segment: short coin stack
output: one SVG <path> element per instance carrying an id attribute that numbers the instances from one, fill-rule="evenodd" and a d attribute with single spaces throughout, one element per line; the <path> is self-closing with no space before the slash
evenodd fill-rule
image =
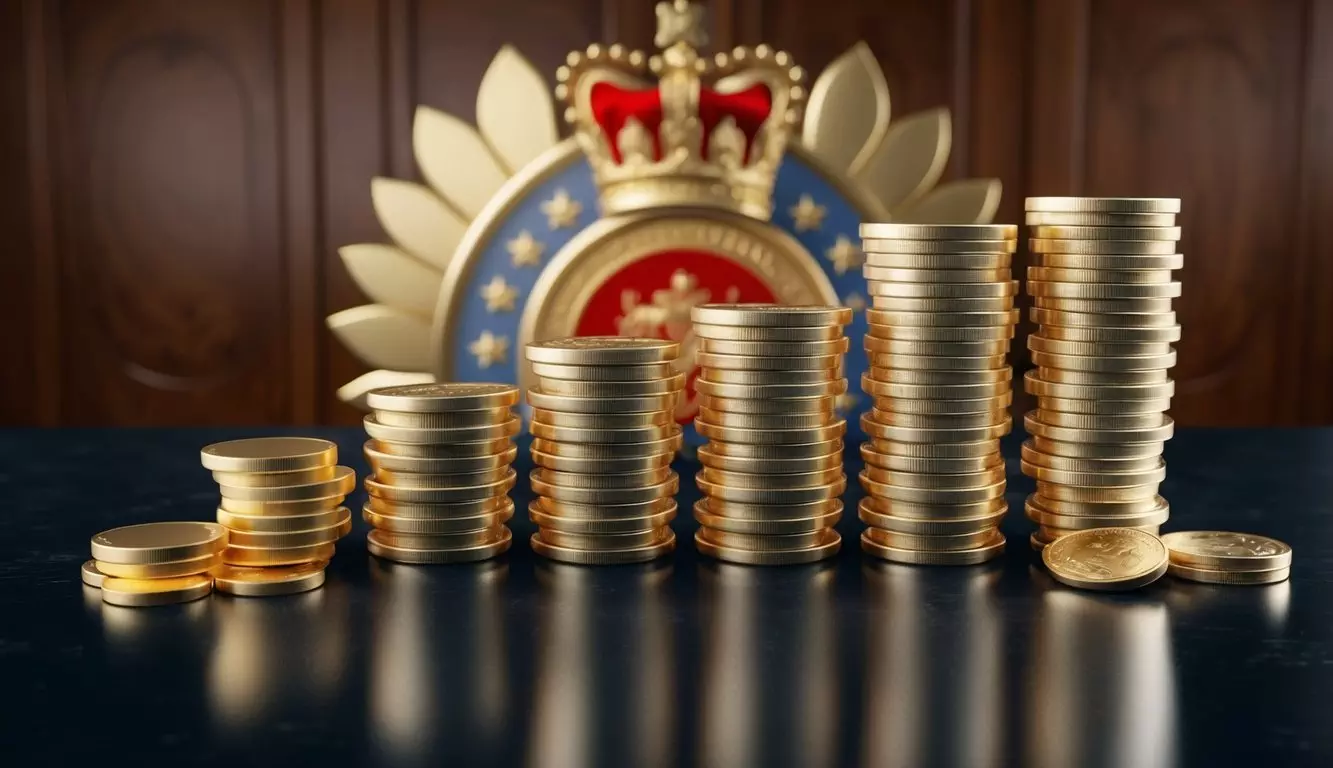
<path id="1" fill-rule="evenodd" d="M 1029 268 L 1027 290 L 1033 299 L 1032 318 L 1039 328 L 1027 341 L 1036 370 L 1025 374 L 1025 391 L 1037 397 L 1037 408 L 1023 419 L 1030 437 L 1022 446 L 1022 470 L 1037 481 L 1037 492 L 1026 501 L 1026 515 L 1040 526 L 1030 542 L 1038 550 L 1071 531 L 1105 527 L 1131 527 L 1155 534 L 1170 512 L 1168 504 L 1157 492 L 1166 472 L 1161 452 L 1175 425 L 1165 414 L 1175 387 L 1168 374 L 1177 357 L 1172 345 L 1182 334 L 1170 303 L 1182 290 L 1171 274 L 1184 263 L 1177 247 L 1181 229 L 1174 223 L 1181 201 L 1163 198 L 1046 198 L 1028 198 L 1026 214 L 1035 266 Z"/>
<path id="2" fill-rule="evenodd" d="M 655 559 L 673 551 L 676 538 L 669 525 L 676 515 L 674 496 L 680 484 L 670 464 L 683 439 L 674 415 L 685 381 L 674 367 L 680 345 L 671 341 L 624 337 L 582 337 L 530 343 L 525 351 L 537 384 L 526 393 L 531 408 L 532 456 L 536 467 L 530 479 L 537 498 L 529 506 L 530 519 L 540 528 L 530 539 L 535 553 L 560 562 L 590 565 L 638 562 Z"/>
<path id="3" fill-rule="evenodd" d="M 725 561 L 758 565 L 808 563 L 836 555 L 842 540 L 833 527 L 841 517 L 846 480 L 842 462 L 845 422 L 836 415 L 836 398 L 847 390 L 842 365 L 849 343 L 842 328 L 851 321 L 851 310 L 842 307 L 751 304 L 708 304 L 692 308 L 700 372 L 694 386 L 701 400 L 695 428 L 710 442 L 697 453 L 703 466 L 695 480 L 705 497 L 695 505 L 695 517 L 702 526 L 695 535 L 700 552 Z"/>
<path id="4" fill-rule="evenodd" d="M 998 440 L 1011 430 L 1012 372 L 1006 358 L 1018 317 L 1014 304 L 1018 283 L 1011 279 L 1011 256 L 1016 248 L 1017 228 L 1011 225 L 923 225 L 866 223 L 860 228 L 866 260 L 864 270 L 872 305 L 867 311 L 869 331 L 865 341 L 871 367 L 862 380 L 862 389 L 873 398 L 874 409 L 862 416 L 861 425 L 868 438 L 860 451 L 866 465 L 859 480 L 868 495 L 861 502 L 858 517 L 870 527 L 861 534 L 864 551 L 890 561 L 917 564 L 963 565 L 985 562 L 1004 552 L 1005 540 L 997 527 L 1007 511 L 1005 473 Z"/>
<path id="5" fill-rule="evenodd" d="M 202 522 L 159 522 L 121 527 L 98 534 L 91 539 L 91 552 L 94 559 L 83 564 L 82 573 L 84 583 L 101 589 L 103 602 L 116 605 L 139 607 L 186 602 L 208 596 L 214 587 L 213 573 L 222 567 L 222 552 L 227 544 L 227 530 L 220 525 Z"/>
<path id="6" fill-rule="evenodd" d="M 1162 535 L 1161 540 L 1168 549 L 1169 559 L 1168 573 L 1175 578 L 1214 584 L 1255 585 L 1275 583 L 1289 579 L 1292 560 L 1292 547 L 1278 540 L 1258 535 L 1219 531 L 1182 531 Z"/>
<path id="7" fill-rule="evenodd" d="M 228 530 L 228 545 L 222 556 L 226 566 L 216 572 L 216 589 L 238 595 L 253 596 L 287 594 L 314 589 L 324 583 L 324 568 L 334 553 L 336 541 L 351 531 L 352 520 L 349 510 L 341 505 L 344 498 L 355 486 L 354 470 L 337 464 L 337 446 L 326 440 L 296 437 L 272 437 L 230 441 L 206 446 L 201 452 L 201 464 L 212 472 L 221 494 L 216 520 Z"/>
<path id="8" fill-rule="evenodd" d="M 518 452 L 512 440 L 522 425 L 511 409 L 518 401 L 518 389 L 512 385 L 487 383 L 434 383 L 383 388 L 370 391 L 365 399 L 372 412 L 362 420 L 369 438 L 363 450 L 374 472 L 364 482 L 369 496 L 361 517 L 373 527 L 367 537 L 367 550 L 374 556 L 401 563 L 428 564 L 471 562 L 492 558 L 508 550 L 513 536 L 506 523 L 513 516 L 514 504 L 509 495 L 517 479 L 511 465 Z"/>

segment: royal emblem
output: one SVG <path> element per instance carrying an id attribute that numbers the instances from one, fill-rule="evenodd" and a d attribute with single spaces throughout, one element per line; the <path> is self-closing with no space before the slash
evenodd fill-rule
<path id="1" fill-rule="evenodd" d="M 654 336 L 680 341 L 689 397 L 676 412 L 683 422 L 693 417 L 694 341 L 689 318 L 691 306 L 711 301 L 843 304 L 860 311 L 865 304 L 857 228 L 861 221 L 988 223 L 1000 199 L 998 180 L 967 180 L 938 184 L 951 148 L 948 110 L 922 112 L 889 124 L 889 95 L 882 72 L 864 43 L 852 47 L 811 84 L 787 54 L 762 45 L 705 57 L 700 6 L 677 0 L 658 4 L 657 54 L 598 44 L 572 54 L 556 74 L 554 98 L 541 74 L 509 46 L 497 53 L 479 87 L 476 128 L 439 111 L 419 106 L 414 127 L 414 151 L 426 185 L 376 178 L 371 185 L 373 207 L 394 245 L 353 244 L 339 250 L 349 271 L 374 303 L 336 313 L 327 319 L 335 335 L 374 370 L 341 387 L 341 398 L 357 404 L 374 387 L 437 380 L 513 381 L 526 386 L 529 375 L 520 350 L 526 342 L 570 335 Z M 865 351 L 854 345 L 846 360 L 846 376 L 855 383 L 868 364 Z M 865 315 L 859 311 L 847 335 L 864 335 Z M 573 137 L 558 139 L 557 110 Z M 857 411 L 855 394 L 843 404 Z"/>

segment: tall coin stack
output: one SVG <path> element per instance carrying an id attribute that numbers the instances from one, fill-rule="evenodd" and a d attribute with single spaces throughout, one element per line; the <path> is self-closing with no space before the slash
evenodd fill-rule
<path id="1" fill-rule="evenodd" d="M 510 410 L 518 401 L 518 389 L 512 385 L 487 383 L 437 383 L 380 388 L 367 393 L 366 404 L 374 411 L 363 420 L 370 439 L 363 448 L 374 473 L 364 481 L 369 497 L 361 515 L 374 529 L 367 536 L 367 547 L 372 555 L 395 562 L 419 564 L 471 562 L 491 558 L 508 550 L 513 535 L 505 523 L 513 516 L 514 505 L 508 494 L 517 479 L 511 465 L 518 452 L 511 438 L 521 429 L 521 420 Z"/>
<path id="2" fill-rule="evenodd" d="M 866 465 L 859 479 L 867 494 L 860 504 L 859 518 L 869 526 L 860 537 L 864 551 L 889 561 L 917 564 L 964 565 L 985 562 L 1004 552 L 1005 540 L 998 527 L 1006 512 L 1004 464 L 998 440 L 1011 430 L 1012 372 L 1006 359 L 1018 316 L 1014 303 L 1018 285 L 1011 275 L 1011 257 L 1016 248 L 1017 227 L 1010 225 L 924 225 L 867 223 L 860 228 L 866 260 L 864 270 L 873 307 L 867 309 L 868 333 L 865 342 L 871 367 L 862 380 L 862 389 L 873 398 L 873 409 L 862 416 L 861 425 L 868 438 L 860 451 Z"/>
<path id="3" fill-rule="evenodd" d="M 1046 198 L 1027 198 L 1026 215 L 1035 265 L 1029 268 L 1027 291 L 1033 298 L 1032 319 L 1039 327 L 1027 342 L 1037 369 L 1025 374 L 1025 391 L 1037 397 L 1037 408 L 1023 419 L 1030 437 L 1022 446 L 1022 470 L 1037 480 L 1037 492 L 1026 501 L 1026 514 L 1040 526 L 1030 542 L 1038 551 L 1065 533 L 1091 528 L 1130 527 L 1156 533 L 1169 514 L 1169 505 L 1157 492 L 1166 472 L 1161 452 L 1175 425 L 1165 414 L 1175 387 L 1168 374 L 1177 357 L 1172 345 L 1182 333 L 1170 303 L 1182 290 L 1170 272 L 1183 266 L 1183 256 L 1177 252 L 1179 199 L 1159 198 Z"/>
<path id="4" fill-rule="evenodd" d="M 676 538 L 669 525 L 676 515 L 675 495 L 680 483 L 670 464 L 683 439 L 674 414 L 685 380 L 673 367 L 680 350 L 677 342 L 630 337 L 578 337 L 527 344 L 526 353 L 537 384 L 526 393 L 531 408 L 532 456 L 536 467 L 530 479 L 537 498 L 529 505 L 530 518 L 539 529 L 530 540 L 535 553 L 557 561 L 589 565 L 639 562 L 655 559 L 673 551 Z"/>
<path id="5" fill-rule="evenodd" d="M 355 473 L 351 468 L 337 465 L 337 445 L 317 438 L 275 437 L 229 441 L 206 446 L 201 452 L 201 464 L 211 470 L 221 494 L 216 520 L 228 530 L 227 547 L 221 555 L 226 566 L 214 573 L 217 590 L 247 596 L 284 594 L 312 589 L 323 584 L 325 566 L 334 553 L 336 541 L 352 530 L 351 512 L 342 505 L 344 497 L 355 488 Z"/>
<path id="6" fill-rule="evenodd" d="M 845 424 L 836 413 L 836 400 L 847 388 L 842 365 L 849 343 L 842 328 L 851 321 L 851 310 L 842 307 L 753 304 L 708 304 L 692 308 L 693 330 L 698 343 L 696 390 L 700 396 L 696 428 L 709 442 L 698 453 L 702 466 L 695 480 L 705 497 L 696 504 L 694 514 L 702 526 L 695 535 L 701 553 L 726 561 L 760 566 L 816 562 L 838 553 L 842 540 L 833 527 L 841 517 L 846 480 L 842 461 Z"/>

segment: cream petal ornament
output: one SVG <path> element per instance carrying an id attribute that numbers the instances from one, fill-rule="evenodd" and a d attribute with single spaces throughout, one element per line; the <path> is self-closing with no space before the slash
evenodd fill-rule
<path id="1" fill-rule="evenodd" d="M 996 179 L 967 179 L 947 183 L 939 186 L 916 203 L 905 210 L 894 212 L 894 220 L 906 223 L 987 223 L 992 220 L 999 205 L 1002 192 L 1002 183 Z"/>
<path id="2" fill-rule="evenodd" d="M 429 189 L 418 184 L 387 178 L 374 178 L 371 185 L 372 202 L 379 221 L 391 238 L 412 255 L 443 270 L 452 256 L 468 224 L 445 205 L 439 197 Z"/>
<path id="3" fill-rule="evenodd" d="M 938 108 L 915 113 L 893 123 L 882 142 L 855 176 L 891 212 L 913 203 L 935 186 L 946 169 L 951 146 L 951 121 L 948 109 Z"/>
<path id="4" fill-rule="evenodd" d="M 508 178 L 508 174 L 496 159 L 491 149 L 476 130 L 452 115 L 426 107 L 418 107 L 414 121 L 413 134 L 414 154 L 424 179 L 468 220 L 475 218 Z"/>
<path id="5" fill-rule="evenodd" d="M 397 371 L 378 369 L 367 372 L 345 384 L 337 390 L 337 395 L 340 400 L 360 409 L 369 410 L 365 400 L 366 394 L 371 390 L 384 387 L 431 383 L 435 380 L 430 373 Z"/>
<path id="6" fill-rule="evenodd" d="M 339 254 L 350 275 L 365 294 L 373 301 L 398 307 L 429 318 L 433 314 L 443 274 L 394 246 L 379 244 L 357 244 L 339 248 Z"/>
<path id="7" fill-rule="evenodd" d="M 421 370 L 430 359 L 430 320 L 395 307 L 379 304 L 355 307 L 335 313 L 326 319 L 327 325 L 356 356 L 371 366 L 396 370 Z"/>
<path id="8" fill-rule="evenodd" d="M 557 143 L 558 139 L 553 98 L 545 78 L 510 45 L 505 45 L 496 54 L 482 79 L 476 105 L 477 123 L 482 135 L 511 173 L 523 167 Z"/>
<path id="9" fill-rule="evenodd" d="M 832 62 L 811 87 L 801 139 L 806 147 L 836 170 L 857 173 L 883 141 L 889 127 L 890 117 L 890 98 L 887 83 L 876 59 L 865 42 L 859 42 Z"/>

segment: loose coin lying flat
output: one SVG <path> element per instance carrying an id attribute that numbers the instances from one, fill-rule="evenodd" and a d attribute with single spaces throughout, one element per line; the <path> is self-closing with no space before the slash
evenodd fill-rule
<path id="1" fill-rule="evenodd" d="M 94 587 L 100 588 L 102 583 L 107 576 L 99 570 L 94 560 L 87 560 L 81 567 L 81 578 L 84 584 Z"/>
<path id="2" fill-rule="evenodd" d="M 1071 533 L 1048 545 L 1042 552 L 1043 561 L 1055 579 L 1067 585 L 1084 589 L 1104 591 L 1133 590 L 1150 584 L 1166 573 L 1169 562 L 1167 547 L 1157 536 L 1130 528 L 1099 528 Z"/>
<path id="3" fill-rule="evenodd" d="M 1287 580 L 1290 576 L 1290 567 L 1258 571 L 1232 571 L 1204 569 L 1171 563 L 1168 567 L 1168 574 L 1176 578 L 1203 583 L 1233 585 L 1262 585 L 1276 583 Z"/>
<path id="4" fill-rule="evenodd" d="M 224 565 L 214 573 L 214 587 L 219 592 L 239 596 L 251 596 L 255 597 L 288 595 L 312 590 L 324 585 L 327 562 L 313 562 L 290 566 L 261 568 Z"/>

